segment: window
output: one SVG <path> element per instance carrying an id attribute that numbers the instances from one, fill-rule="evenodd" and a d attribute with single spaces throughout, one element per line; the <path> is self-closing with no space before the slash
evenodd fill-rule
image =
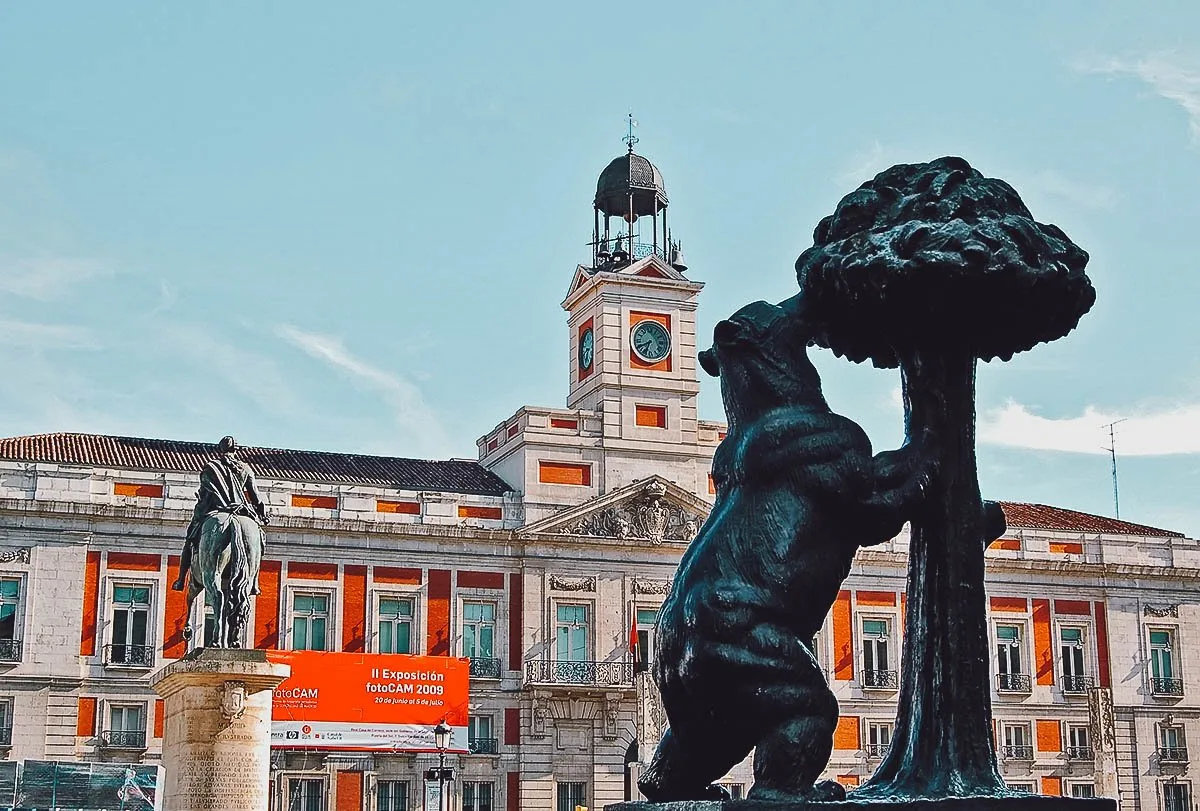
<path id="1" fill-rule="evenodd" d="M 862 623 L 862 653 L 863 663 L 862 686 L 868 688 L 896 688 L 898 684 L 895 671 L 890 668 L 889 648 L 890 620 L 884 619 L 864 619 Z"/>
<path id="2" fill-rule="evenodd" d="M 1159 741 L 1158 754 L 1161 762 L 1184 763 L 1188 761 L 1188 755 L 1183 727 L 1165 723 L 1159 726 Z"/>
<path id="3" fill-rule="evenodd" d="M 645 672 L 648 668 L 653 652 L 653 635 L 659 609 L 649 609 L 637 608 L 635 613 L 637 648 L 635 652 L 634 672 Z"/>
<path id="4" fill-rule="evenodd" d="M 387 780 L 378 782 L 376 788 L 376 811 L 409 811 L 409 784 L 404 781 Z"/>
<path id="5" fill-rule="evenodd" d="M 497 740 L 494 734 L 493 716 L 489 715 L 469 716 L 468 723 L 468 743 L 469 751 L 474 754 L 495 754 L 497 750 Z"/>
<path id="6" fill-rule="evenodd" d="M 494 659 L 495 653 L 496 604 L 492 602 L 481 602 L 472 601 L 463 603 L 463 655 L 475 659 Z"/>
<path id="7" fill-rule="evenodd" d="M 324 779 L 294 778 L 288 780 L 288 790 L 286 804 L 287 811 L 324 811 Z"/>
<path id="8" fill-rule="evenodd" d="M 582 662 L 588 659 L 588 606 L 577 604 L 559 604 L 556 613 L 556 660 L 562 662 Z"/>
<path id="9" fill-rule="evenodd" d="M 328 622 L 329 594 L 297 593 L 293 595 L 292 650 L 326 650 Z"/>
<path id="10" fill-rule="evenodd" d="M 379 601 L 378 618 L 378 653 L 388 653 L 409 654 L 413 653 L 412 645 L 414 616 L 414 602 L 413 598 L 381 597 Z"/>
<path id="11" fill-rule="evenodd" d="M 720 785 L 728 791 L 732 800 L 740 800 L 745 798 L 745 786 L 741 783 L 721 783 Z"/>
<path id="12" fill-rule="evenodd" d="M 1014 791 L 1029 793 L 1034 793 L 1034 787 L 1032 783 L 1024 782 L 1006 782 L 1008 788 Z"/>
<path id="13" fill-rule="evenodd" d="M 1157 695 L 1182 695 L 1182 682 L 1178 679 L 1174 666 L 1174 632 L 1170 630 L 1150 630 L 1151 692 Z"/>
<path id="14" fill-rule="evenodd" d="M 1068 742 L 1066 754 L 1068 760 L 1093 760 L 1093 755 L 1089 735 L 1089 727 L 1085 725 L 1068 725 Z"/>
<path id="15" fill-rule="evenodd" d="M 1003 755 L 1006 760 L 1028 760 L 1033 758 L 1033 749 L 1028 725 L 1022 724 L 1004 724 L 1004 740 Z"/>
<path id="16" fill-rule="evenodd" d="M 462 811 L 492 811 L 493 785 L 489 782 L 463 782 L 462 787 Z"/>
<path id="17" fill-rule="evenodd" d="M 1062 682 L 1062 688 L 1064 692 L 1084 692 L 1093 686 L 1091 679 L 1087 678 L 1084 657 L 1084 629 L 1080 627 L 1065 627 L 1060 629 L 1060 651 L 1063 677 Z"/>
<path id="18" fill-rule="evenodd" d="M 883 722 L 868 722 L 867 733 L 867 748 L 866 753 L 869 758 L 880 758 L 885 754 L 891 743 L 892 724 Z"/>
<path id="19" fill-rule="evenodd" d="M 0 746 L 10 746 L 12 742 L 13 714 L 13 700 L 9 698 L 0 699 Z"/>
<path id="20" fill-rule="evenodd" d="M 1177 782 L 1164 782 L 1162 786 L 1163 811 L 1191 811 L 1190 790 L 1190 784 Z"/>
<path id="21" fill-rule="evenodd" d="M 586 792 L 587 784 L 583 782 L 557 782 L 557 811 L 574 811 L 575 806 L 587 806 Z"/>
<path id="22" fill-rule="evenodd" d="M 109 709 L 109 727 L 106 733 L 102 736 L 102 740 L 105 745 L 116 748 L 143 748 L 145 744 L 145 715 L 144 706 L 139 704 L 110 704 Z"/>
<path id="23" fill-rule="evenodd" d="M 998 688 L 1002 691 L 1015 691 L 1028 692 L 1032 689 L 1029 677 L 1025 675 L 1022 663 L 1022 627 L 1017 625 L 998 625 L 996 629 L 998 673 Z"/>
<path id="24" fill-rule="evenodd" d="M 1093 784 L 1087 783 L 1074 783 L 1070 785 L 1070 796 L 1080 798 L 1091 798 L 1095 797 L 1095 789 Z"/>
<path id="25" fill-rule="evenodd" d="M 113 586 L 111 643 L 108 647 L 107 661 L 112 664 L 147 667 L 151 667 L 154 662 L 154 648 L 147 644 L 151 589 L 149 585 L 119 584 Z"/>
<path id="26" fill-rule="evenodd" d="M 20 598 L 20 580 L 15 578 L 2 578 L 0 582 L 0 661 L 11 662 L 21 661 L 21 652 L 20 637 L 18 631 L 18 614 Z"/>

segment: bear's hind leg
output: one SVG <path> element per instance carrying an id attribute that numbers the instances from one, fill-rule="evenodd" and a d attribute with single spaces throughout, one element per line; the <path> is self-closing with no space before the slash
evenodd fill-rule
<path id="1" fill-rule="evenodd" d="M 646 770 L 638 780 L 639 789 L 652 803 L 681 800 L 719 800 L 728 798 L 727 794 L 712 782 L 723 776 L 749 753 L 750 747 L 732 746 L 716 732 L 707 740 L 689 742 L 668 728 L 664 733 Z"/>
<path id="2" fill-rule="evenodd" d="M 823 683 L 820 697 L 814 696 L 813 706 L 804 707 L 806 713 L 794 716 L 780 724 L 758 742 L 755 751 L 754 767 L 755 783 L 748 796 L 753 799 L 773 801 L 806 799 L 819 801 L 844 799 L 846 791 L 838 784 L 827 781 L 815 783 L 829 761 L 833 746 L 833 735 L 838 718 L 837 701 Z"/>

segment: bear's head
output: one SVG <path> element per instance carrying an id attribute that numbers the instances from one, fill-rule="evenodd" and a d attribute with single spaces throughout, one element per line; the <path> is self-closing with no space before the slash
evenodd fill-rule
<path id="1" fill-rule="evenodd" d="M 700 364 L 707 373 L 720 378 L 724 405 L 731 430 L 774 408 L 789 405 L 803 406 L 827 410 L 827 405 L 822 395 L 819 375 L 807 355 L 807 346 L 813 335 L 812 327 L 805 318 L 804 300 L 799 295 L 777 305 L 762 301 L 751 303 L 715 326 L 713 347 L 698 354 Z"/>

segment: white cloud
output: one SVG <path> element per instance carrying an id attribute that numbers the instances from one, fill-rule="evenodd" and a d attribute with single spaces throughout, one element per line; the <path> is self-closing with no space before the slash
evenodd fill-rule
<path id="1" fill-rule="evenodd" d="M 863 183 L 871 179 L 877 174 L 896 163 L 894 151 L 875 140 L 870 147 L 855 154 L 849 158 L 844 169 L 833 178 L 834 182 L 840 187 L 851 187 L 856 188 Z"/>
<path id="2" fill-rule="evenodd" d="M 0 346 L 34 350 L 57 349 L 98 349 L 98 343 L 91 332 L 83 328 L 67 325 L 37 323 L 0 319 Z"/>
<path id="3" fill-rule="evenodd" d="M 1060 198 L 1079 207 L 1105 209 L 1113 208 L 1118 198 L 1117 193 L 1111 188 L 1106 186 L 1081 182 L 1067 178 L 1054 170 L 1037 172 L 1018 184 L 1014 184 L 1020 194 L 1024 191 L 1033 191 Z"/>
<path id="4" fill-rule="evenodd" d="M 279 336 L 314 358 L 324 362 L 369 388 L 378 392 L 392 409 L 397 422 L 408 434 L 404 439 L 427 454 L 440 454 L 449 446 L 446 433 L 435 412 L 427 405 L 419 388 L 404 377 L 377 368 L 350 353 L 339 338 L 305 331 L 289 325 L 280 325 L 276 331 Z"/>
<path id="5" fill-rule="evenodd" d="M 188 357 L 200 371 L 194 372 L 191 378 L 203 380 L 203 374 L 219 378 L 220 385 L 206 385 L 207 390 L 217 397 L 229 391 L 238 393 L 255 403 L 268 415 L 294 414 L 302 409 L 300 401 L 272 358 L 244 347 L 247 342 L 228 341 L 217 336 L 221 333 L 201 325 L 173 322 L 161 328 L 160 336 L 172 346 L 173 351 Z"/>
<path id="6" fill-rule="evenodd" d="M 1200 62 L 1193 58 L 1186 57 L 1170 52 L 1160 52 L 1133 59 L 1123 58 L 1091 59 L 1079 60 L 1074 65 L 1075 69 L 1082 72 L 1115 76 L 1132 76 L 1147 84 L 1158 95 L 1181 106 L 1188 117 L 1189 129 L 1193 139 L 1200 141 Z"/>
<path id="7" fill-rule="evenodd" d="M 66 289 L 78 283 L 109 272 L 95 260 L 53 256 L 49 257 L 20 259 L 11 257 L 0 257 L 0 291 L 22 297 L 45 301 L 55 298 Z"/>
<path id="8" fill-rule="evenodd" d="M 1105 412 L 1088 405 L 1080 416 L 1060 419 L 1041 417 L 1022 404 L 1010 401 L 1005 406 L 991 410 L 980 417 L 977 430 L 979 441 L 989 444 L 1042 450 L 1097 454 L 1108 454 L 1108 424 L 1121 420 L 1115 428 L 1117 453 L 1122 456 L 1151 456 L 1200 453 L 1200 404 L 1187 404 L 1171 409 L 1138 413 Z"/>

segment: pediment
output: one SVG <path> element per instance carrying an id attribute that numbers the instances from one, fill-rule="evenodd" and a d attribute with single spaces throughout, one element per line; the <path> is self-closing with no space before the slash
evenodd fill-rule
<path id="1" fill-rule="evenodd" d="M 578 265 L 570 285 L 568 292 L 568 298 L 582 287 L 587 284 L 591 277 L 589 269 L 582 265 Z"/>
<path id="2" fill-rule="evenodd" d="M 659 476 L 654 475 L 529 525 L 520 530 L 521 535 L 549 534 L 649 541 L 655 545 L 666 541 L 685 543 L 692 541 L 712 506 L 694 494 Z"/>
<path id="3" fill-rule="evenodd" d="M 677 281 L 689 281 L 685 276 L 658 256 L 653 254 L 633 262 L 616 272 L 620 275 L 627 275 L 666 279 Z"/>

